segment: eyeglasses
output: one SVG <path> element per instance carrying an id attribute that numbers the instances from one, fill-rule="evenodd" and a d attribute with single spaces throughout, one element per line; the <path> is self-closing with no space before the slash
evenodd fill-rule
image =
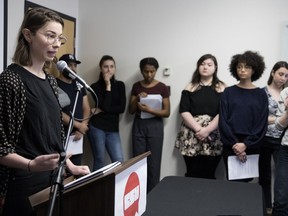
<path id="1" fill-rule="evenodd" d="M 47 42 L 51 45 L 55 44 L 57 40 L 58 43 L 59 41 L 61 45 L 63 45 L 67 42 L 67 38 L 66 37 L 62 35 L 58 36 L 56 34 L 52 33 L 45 32 L 47 33 L 37 32 L 43 35 L 47 38 Z"/>

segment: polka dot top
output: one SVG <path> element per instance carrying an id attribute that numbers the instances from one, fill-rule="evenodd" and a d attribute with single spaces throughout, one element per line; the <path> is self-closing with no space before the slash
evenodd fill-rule
<path id="1" fill-rule="evenodd" d="M 23 145 L 23 141 L 29 130 L 23 130 L 26 121 L 28 113 L 31 119 L 36 117 L 30 114 L 33 112 L 28 112 L 31 106 L 31 101 L 34 101 L 30 97 L 31 93 L 29 92 L 30 88 L 27 88 L 27 84 L 31 86 L 33 80 L 28 74 L 32 75 L 22 67 L 16 64 L 10 64 L 0 75 L 0 156 L 4 156 L 10 153 L 17 153 L 27 158 L 33 159 L 38 153 L 45 152 L 49 152 L 49 149 L 34 149 L 29 155 L 29 151 L 23 151 L 18 147 Z M 13 174 L 8 167 L 0 165 L 0 196 L 5 196 L 9 179 L 13 178 Z M 46 92 L 49 92 L 49 87 L 51 93 L 50 97 L 54 97 L 54 108 L 60 106 L 58 100 L 57 82 L 51 75 L 47 74 L 46 86 Z M 64 136 L 65 136 L 62 123 L 61 109 L 59 108 L 58 120 L 57 125 L 59 125 L 58 130 L 58 137 L 61 143 L 60 145 L 63 145 Z M 35 138 L 33 133 L 33 135 L 29 143 Z M 45 108 L 42 112 L 46 112 Z M 33 151 L 36 155 L 32 155 Z M 50 87 L 54 90 L 52 92 Z M 26 73 L 26 76 L 22 75 Z"/>

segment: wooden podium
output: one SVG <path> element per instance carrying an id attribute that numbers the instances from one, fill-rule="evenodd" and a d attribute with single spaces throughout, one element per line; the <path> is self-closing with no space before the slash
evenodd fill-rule
<path id="1" fill-rule="evenodd" d="M 115 211 L 116 202 L 125 203 L 121 200 L 115 201 L 115 190 L 117 182 L 116 181 L 116 175 L 124 173 L 128 170 L 131 172 L 137 172 L 134 167 L 138 163 L 145 163 L 146 173 L 142 174 L 147 177 L 147 162 L 146 158 L 151 152 L 147 152 L 143 154 L 128 160 L 124 162 L 115 168 L 101 175 L 79 184 L 64 191 L 62 196 L 61 207 L 63 216 L 77 216 L 81 215 L 90 216 L 90 215 L 97 216 L 106 216 L 123 215 L 119 208 Z M 36 210 L 37 216 L 46 216 L 48 212 L 50 187 L 29 197 L 30 202 L 34 209 Z M 59 196 L 55 203 L 55 208 L 53 211 L 53 215 L 60 215 L 59 210 Z M 145 194 L 141 195 L 144 200 L 144 212 L 146 207 L 146 180 L 144 180 L 145 185 L 140 187 L 145 190 Z M 124 186 L 119 186 L 120 190 Z"/>

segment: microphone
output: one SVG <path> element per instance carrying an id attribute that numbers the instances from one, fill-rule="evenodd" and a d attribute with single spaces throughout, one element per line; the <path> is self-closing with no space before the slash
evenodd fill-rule
<path id="1" fill-rule="evenodd" d="M 61 60 L 57 62 L 57 69 L 63 73 L 68 76 L 73 80 L 75 80 L 79 82 L 82 86 L 86 86 L 84 87 L 92 92 L 94 92 L 92 88 L 79 76 L 69 68 L 66 62 L 62 60 Z"/>

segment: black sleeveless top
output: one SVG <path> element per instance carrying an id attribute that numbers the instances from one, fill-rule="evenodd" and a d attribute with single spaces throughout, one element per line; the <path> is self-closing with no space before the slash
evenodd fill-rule
<path id="1" fill-rule="evenodd" d="M 200 89 L 193 92 L 191 92 L 187 90 L 183 90 L 180 103 L 180 107 L 179 111 L 180 113 L 185 112 L 190 112 L 193 116 L 206 114 L 210 116 L 215 117 L 219 112 L 219 106 L 221 93 L 220 93 L 216 91 L 210 86 L 201 86 L 201 88 Z"/>

